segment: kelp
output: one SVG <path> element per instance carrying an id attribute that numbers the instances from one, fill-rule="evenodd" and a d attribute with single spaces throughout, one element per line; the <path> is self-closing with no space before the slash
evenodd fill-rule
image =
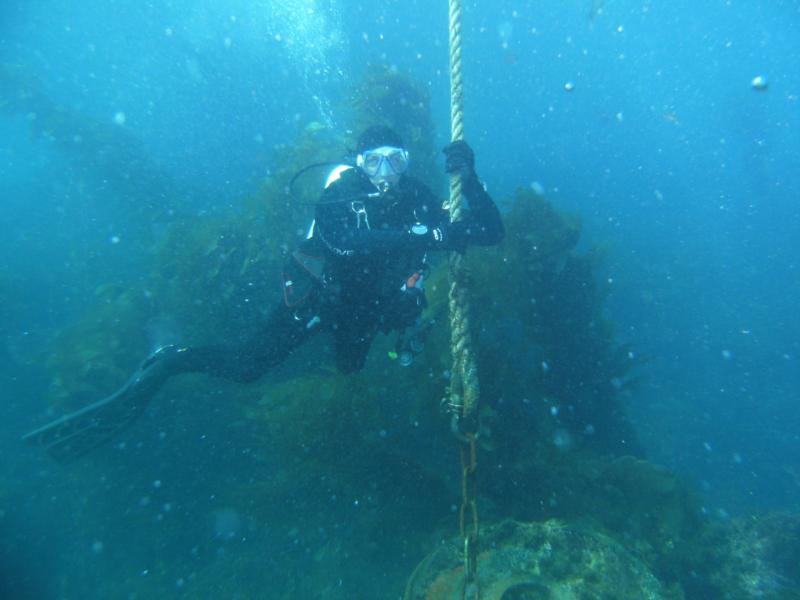
<path id="1" fill-rule="evenodd" d="M 612 325 L 603 314 L 605 291 L 595 278 L 595 256 L 574 253 L 580 234 L 580 221 L 576 216 L 559 214 L 545 198 L 527 189 L 520 189 L 513 200 L 500 203 L 510 207 L 504 216 L 507 237 L 499 247 L 469 250 L 472 303 L 472 325 L 476 340 L 483 402 L 492 405 L 507 443 L 552 440 L 556 431 L 562 431 L 565 444 L 589 444 L 596 450 L 629 454 L 641 453 L 635 434 L 625 418 L 619 391 L 638 365 L 635 355 L 615 342 Z M 440 269 L 432 279 L 431 307 L 439 319 L 446 316 L 446 272 Z M 442 337 L 439 345 L 449 343 Z"/>

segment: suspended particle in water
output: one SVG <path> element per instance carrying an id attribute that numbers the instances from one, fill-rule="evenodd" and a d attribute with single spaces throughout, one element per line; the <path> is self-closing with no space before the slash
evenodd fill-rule
<path id="1" fill-rule="evenodd" d="M 507 47 L 509 41 L 512 39 L 513 35 L 514 25 L 509 21 L 504 21 L 498 25 L 497 30 L 498 37 L 503 47 Z"/>
<path id="2" fill-rule="evenodd" d="M 533 181 L 530 185 L 531 190 L 536 194 L 540 196 L 543 196 L 545 192 L 545 188 L 544 187 L 541 183 L 537 181 Z"/>
<path id="3" fill-rule="evenodd" d="M 119 111 L 114 114 L 113 118 L 113 122 L 116 124 L 121 126 L 125 124 L 126 120 L 126 116 L 124 112 L 120 111 Z"/>
<path id="4" fill-rule="evenodd" d="M 768 87 L 768 82 L 765 76 L 761 75 L 758 75 L 751 80 L 750 84 L 752 89 L 759 91 L 766 91 Z"/>
<path id="5" fill-rule="evenodd" d="M 568 451 L 573 447 L 574 443 L 572 435 L 567 430 L 562 428 L 558 428 L 553 433 L 552 442 L 560 451 Z"/>
<path id="6" fill-rule="evenodd" d="M 575 86 L 574 82 L 570 81 L 567 81 L 564 85 L 564 90 L 568 92 L 572 92 L 574 90 Z"/>
<path id="7" fill-rule="evenodd" d="M 212 517 L 213 537 L 218 540 L 229 541 L 235 538 L 239 533 L 243 524 L 242 519 L 238 512 L 232 508 L 223 508 L 213 512 L 211 516 Z"/>
<path id="8" fill-rule="evenodd" d="M 91 549 L 94 554 L 98 554 L 102 553 L 104 549 L 104 545 L 102 541 L 97 540 L 92 543 Z"/>
<path id="9" fill-rule="evenodd" d="M 727 350 L 728 349 L 724 349 L 721 351 L 721 355 L 723 359 L 727 360 L 731 359 L 732 355 L 731 351 Z"/>

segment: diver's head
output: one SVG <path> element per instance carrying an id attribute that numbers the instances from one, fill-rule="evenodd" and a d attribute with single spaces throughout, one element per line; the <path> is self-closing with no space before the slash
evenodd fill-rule
<path id="1" fill-rule="evenodd" d="M 404 147 L 402 140 L 398 134 L 388 127 L 380 125 L 368 127 L 360 136 L 357 145 L 357 165 L 370 179 L 373 184 L 383 192 L 396 184 L 409 165 L 409 153 Z"/>

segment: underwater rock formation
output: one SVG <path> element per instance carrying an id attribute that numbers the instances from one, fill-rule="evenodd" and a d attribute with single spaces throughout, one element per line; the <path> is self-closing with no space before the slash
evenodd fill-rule
<path id="1" fill-rule="evenodd" d="M 729 522 L 716 524 L 705 532 L 704 538 L 706 553 L 697 557 L 696 565 L 704 571 L 703 587 L 697 590 L 696 597 L 704 593 L 708 597 L 722 597 L 732 600 L 744 600 L 754 598 L 762 598 L 770 600 L 800 600 L 800 515 L 780 512 L 740 517 Z"/>
<path id="2" fill-rule="evenodd" d="M 642 562 L 611 538 L 596 531 L 570 526 L 553 519 L 540 523 L 524 523 L 504 521 L 483 530 L 477 564 L 482 600 L 579 600 L 681 600 L 683 596 L 678 589 L 666 589 Z M 404 600 L 455 600 L 460 598 L 463 575 L 463 541 L 449 539 L 421 562 L 406 588 Z"/>

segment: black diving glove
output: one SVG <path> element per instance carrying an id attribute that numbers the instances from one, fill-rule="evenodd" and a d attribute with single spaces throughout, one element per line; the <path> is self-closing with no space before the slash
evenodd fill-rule
<path id="1" fill-rule="evenodd" d="M 443 150 L 445 157 L 445 171 L 449 174 L 459 174 L 464 178 L 472 179 L 478 177 L 475 173 L 475 158 L 474 153 L 468 143 L 462 140 L 458 140 L 447 145 Z"/>
<path id="2" fill-rule="evenodd" d="M 417 224 L 411 227 L 410 232 L 413 236 L 425 249 L 438 250 L 451 250 L 461 253 L 465 252 L 467 244 L 467 228 L 464 222 L 455 222 L 442 224 L 435 227 L 429 227 L 423 224 Z"/>

